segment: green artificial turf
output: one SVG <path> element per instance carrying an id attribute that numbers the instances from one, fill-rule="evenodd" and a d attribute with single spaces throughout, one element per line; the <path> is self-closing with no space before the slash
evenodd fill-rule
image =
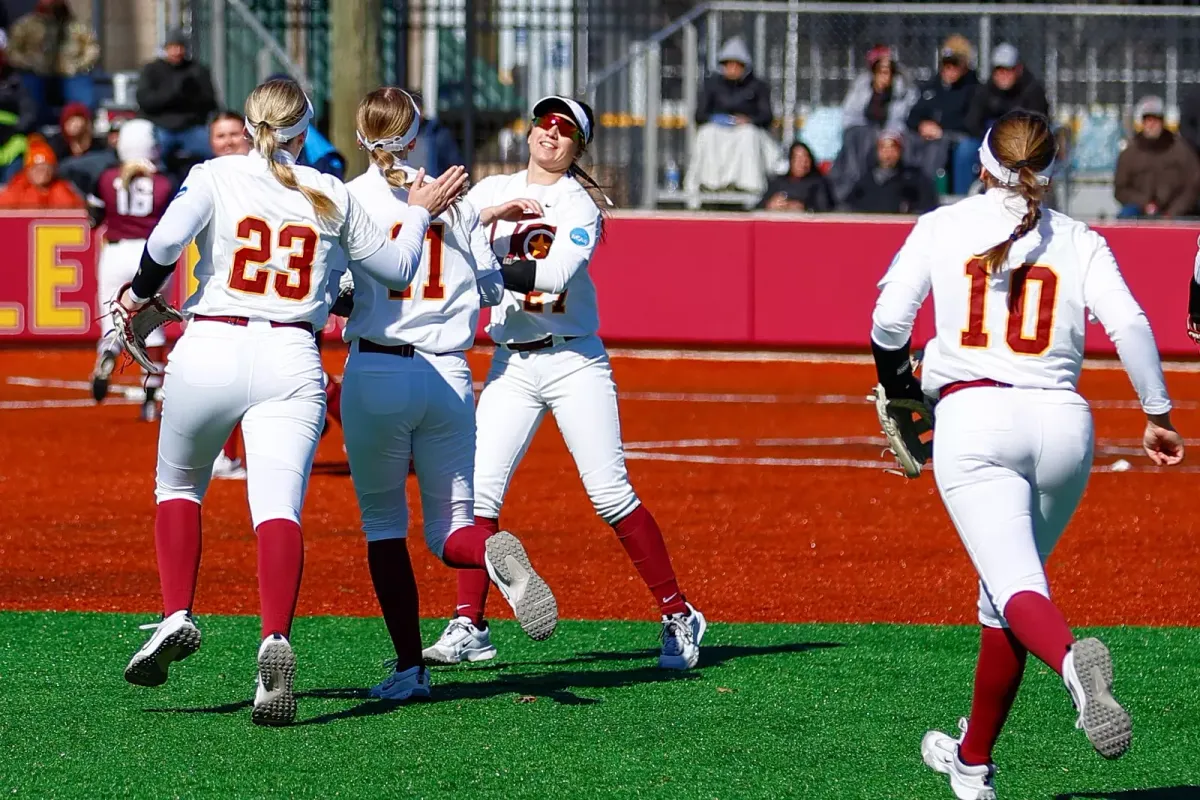
<path id="1" fill-rule="evenodd" d="M 202 617 L 204 644 L 199 654 L 173 668 L 170 683 L 156 690 L 128 686 L 121 677 L 127 659 L 144 638 L 136 617 L 102 614 L 0 613 L 0 797 L 375 797 L 951 798 L 943 778 L 924 769 L 917 749 L 924 730 L 937 726 L 949 731 L 968 708 L 976 630 L 969 628 L 869 625 L 711 625 L 699 669 L 682 675 L 656 669 L 657 624 L 565 621 L 548 643 L 528 642 L 513 624 L 496 624 L 499 658 L 482 665 L 434 670 L 434 701 L 401 707 L 365 699 L 362 688 L 383 678 L 387 643 L 382 624 L 370 619 L 306 618 L 297 622 L 294 638 L 299 660 L 300 724 L 286 729 L 257 729 L 249 720 L 258 624 L 252 618 Z M 1101 631 L 1117 658 L 1117 692 L 1135 714 L 1135 746 L 1122 761 L 1105 762 L 1074 729 L 1071 705 L 1057 679 L 1039 663 L 1032 665 L 997 755 L 999 797 L 1013 800 L 1108 797 L 1147 800 L 1183 800 L 1199 793 L 1200 772 L 1200 630 L 1131 628 Z M 434 638 L 441 624 L 430 620 L 424 633 Z"/>

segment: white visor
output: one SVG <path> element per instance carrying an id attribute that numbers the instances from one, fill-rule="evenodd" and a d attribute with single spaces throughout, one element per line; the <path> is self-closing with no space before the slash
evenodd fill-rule
<path id="1" fill-rule="evenodd" d="M 306 132 L 314 115 L 314 111 L 311 101 L 305 96 L 306 110 L 300 119 L 292 125 L 285 128 L 275 130 L 274 136 L 278 142 L 285 143 Z M 244 120 L 246 130 L 251 138 L 255 137 L 256 127 L 247 116 Z"/>
<path id="2" fill-rule="evenodd" d="M 592 130 L 588 117 L 580 103 L 568 97 L 554 95 L 543 98 L 533 105 L 532 115 L 537 118 L 548 111 L 540 111 L 545 104 L 552 103 L 559 103 L 565 106 L 572 119 L 583 133 L 585 143 L 590 143 L 592 139 Z"/>
<path id="3" fill-rule="evenodd" d="M 989 142 L 992 129 L 988 129 L 979 148 L 980 162 L 985 170 L 1004 186 L 1016 186 L 1020 185 L 1019 171 L 1004 167 L 990 149 Z M 1050 181 L 1050 175 L 1054 166 L 1054 159 L 1047 167 L 1036 175 L 1037 181 L 1042 186 L 1048 185 Z"/>
<path id="4" fill-rule="evenodd" d="M 418 135 L 421 121 L 421 114 L 415 100 L 412 96 L 405 93 L 409 100 L 413 110 L 413 118 L 408 128 L 402 135 L 378 140 L 371 140 L 366 138 L 361 131 L 356 131 L 357 141 L 367 150 L 381 149 L 388 152 L 399 152 L 406 151 L 412 144 Z"/>

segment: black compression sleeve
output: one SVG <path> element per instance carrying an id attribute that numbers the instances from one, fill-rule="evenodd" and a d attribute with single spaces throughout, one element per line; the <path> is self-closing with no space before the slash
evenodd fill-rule
<path id="1" fill-rule="evenodd" d="M 536 276 L 536 262 L 532 260 L 519 260 L 502 265 L 501 270 L 505 289 L 525 294 L 534 291 Z"/>
<path id="2" fill-rule="evenodd" d="M 148 299 L 157 294 L 175 270 L 175 264 L 165 265 L 160 264 L 153 260 L 146 248 L 143 253 L 139 267 L 131 282 L 131 291 L 139 298 Z"/>
<path id="3" fill-rule="evenodd" d="M 1189 304 L 1188 308 L 1189 312 L 1189 316 L 1200 316 L 1200 286 L 1193 277 L 1190 281 Z"/>
<path id="4" fill-rule="evenodd" d="M 881 347 L 872 339 L 871 345 L 879 382 L 884 388 L 890 398 L 900 398 L 923 399 L 920 386 L 913 374 L 910 356 L 911 339 L 898 350 L 888 350 Z"/>

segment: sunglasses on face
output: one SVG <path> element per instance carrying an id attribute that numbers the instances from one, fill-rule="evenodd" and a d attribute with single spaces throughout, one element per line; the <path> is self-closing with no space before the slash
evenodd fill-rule
<path id="1" fill-rule="evenodd" d="M 548 131 L 556 127 L 559 134 L 575 140 L 581 146 L 584 142 L 584 135 L 580 128 L 567 116 L 555 113 L 548 113 L 536 118 L 533 122 L 537 127 Z"/>

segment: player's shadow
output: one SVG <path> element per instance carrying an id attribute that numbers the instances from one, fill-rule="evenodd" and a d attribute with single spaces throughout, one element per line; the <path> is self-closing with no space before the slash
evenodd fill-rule
<path id="1" fill-rule="evenodd" d="M 618 689 L 638 685 L 703 679 L 705 668 L 721 666 L 737 658 L 797 653 L 843 646 L 838 643 L 816 642 L 756 646 L 744 645 L 719 645 L 703 647 L 701 665 L 694 671 L 678 672 L 662 669 L 652 662 L 658 650 L 583 653 L 575 657 L 546 662 L 522 662 L 470 667 L 469 672 L 495 671 L 514 666 L 553 667 L 577 664 L 639 660 L 651 661 L 644 666 L 615 669 L 531 672 L 498 676 L 486 681 L 445 681 L 458 670 L 438 670 L 432 698 L 421 703 L 441 703 L 515 695 L 516 701 L 531 702 L 546 700 L 563 705 L 593 705 L 603 701 L 577 694 L 574 690 Z M 349 719 L 387 714 L 406 704 L 393 701 L 368 699 L 366 688 L 319 688 L 297 693 L 297 699 L 348 700 L 366 700 L 350 708 L 297 721 L 296 725 L 319 725 Z M 146 713 L 224 714 L 237 713 L 249 709 L 252 704 L 248 699 L 214 706 L 189 708 L 149 708 Z"/>
<path id="2" fill-rule="evenodd" d="M 1091 791 L 1062 794 L 1056 795 L 1055 800 L 1200 800 L 1200 786 L 1190 785 L 1182 786 L 1127 790 L 1111 792 L 1095 792 Z"/>

